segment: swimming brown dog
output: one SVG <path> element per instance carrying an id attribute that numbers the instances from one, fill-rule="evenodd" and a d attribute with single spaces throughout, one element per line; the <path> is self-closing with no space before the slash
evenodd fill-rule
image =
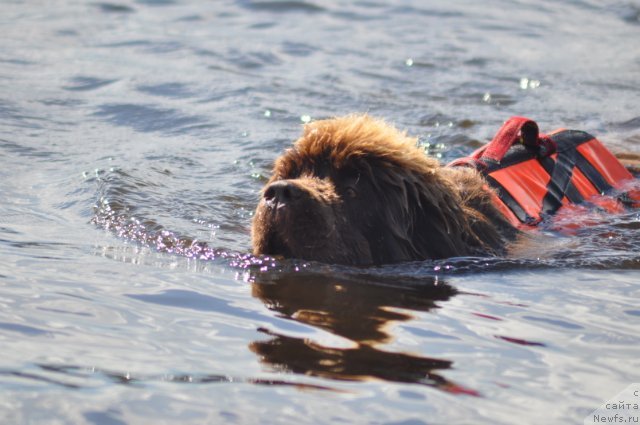
<path id="1" fill-rule="evenodd" d="M 307 125 L 301 138 L 276 161 L 271 177 L 264 189 L 253 220 L 252 231 L 253 252 L 257 255 L 275 255 L 338 264 L 365 265 L 469 255 L 494 255 L 503 252 L 505 244 L 518 233 L 494 206 L 481 176 L 473 169 L 442 167 L 436 159 L 428 157 L 416 144 L 416 140 L 382 121 L 362 114 L 313 122 Z"/>
<path id="2" fill-rule="evenodd" d="M 426 155 L 417 145 L 416 140 L 382 121 L 362 114 L 312 122 L 305 126 L 303 134 L 275 163 L 272 175 L 264 189 L 253 220 L 252 231 L 253 252 L 257 255 L 273 255 L 338 264 L 365 265 L 472 255 L 500 255 L 521 231 L 496 206 L 494 193 L 483 176 L 473 168 L 441 166 L 439 161 Z M 622 156 L 629 169 L 638 166 L 638 155 Z"/>

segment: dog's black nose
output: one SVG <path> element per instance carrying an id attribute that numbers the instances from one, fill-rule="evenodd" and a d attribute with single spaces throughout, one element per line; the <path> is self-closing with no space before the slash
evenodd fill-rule
<path id="1" fill-rule="evenodd" d="M 272 183 L 266 188 L 263 194 L 264 199 L 267 203 L 276 204 L 284 204 L 298 200 L 302 196 L 303 190 L 289 180 L 281 180 Z"/>

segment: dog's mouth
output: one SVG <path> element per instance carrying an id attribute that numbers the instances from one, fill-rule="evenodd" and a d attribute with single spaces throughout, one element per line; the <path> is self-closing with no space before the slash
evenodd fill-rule
<path id="1" fill-rule="evenodd" d="M 327 225 L 323 220 L 312 212 L 302 211 L 294 211 L 288 208 L 273 208 L 265 214 L 264 238 L 260 253 L 265 255 L 278 256 L 297 259 L 322 261 L 325 257 L 329 257 L 326 249 L 326 240 L 330 235 Z"/>
<path id="2" fill-rule="evenodd" d="M 290 212 L 284 205 L 269 205 L 264 207 L 264 225 L 263 230 L 265 230 L 262 248 L 260 251 L 261 254 L 266 255 L 292 257 L 294 253 L 289 243 L 287 243 L 288 239 L 287 234 L 290 230 L 291 221 Z"/>
<path id="3" fill-rule="evenodd" d="M 258 243 L 253 252 L 258 254 L 319 261 L 335 257 L 335 251 L 338 250 L 333 207 L 321 202 L 306 191 L 299 188 L 295 193 L 291 187 L 282 185 L 275 185 L 271 192 L 265 192 L 265 196 L 258 208 L 257 217 L 254 228 Z M 276 197 L 276 190 L 280 190 L 280 195 Z M 329 244 L 329 240 L 334 241 L 333 245 Z M 328 246 L 334 246 L 334 250 Z"/>
<path id="4" fill-rule="evenodd" d="M 285 238 L 276 231 L 273 231 L 268 237 L 265 245 L 263 254 L 268 255 L 273 255 L 282 256 L 286 258 L 294 257 L 292 250 L 287 244 Z"/>

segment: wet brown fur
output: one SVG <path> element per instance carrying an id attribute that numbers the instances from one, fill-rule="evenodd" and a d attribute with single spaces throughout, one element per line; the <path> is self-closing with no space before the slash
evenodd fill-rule
<path id="1" fill-rule="evenodd" d="M 351 115 L 312 123 L 305 126 L 302 136 L 277 160 L 255 214 L 252 226 L 253 252 L 257 255 L 276 255 L 332 263 L 359 265 L 377 264 L 481 254 L 499 254 L 517 232 L 493 206 L 483 178 L 472 169 L 442 167 L 437 160 L 426 155 L 417 145 L 417 141 L 384 122 L 365 115 Z M 274 193 L 287 194 L 279 198 Z"/>

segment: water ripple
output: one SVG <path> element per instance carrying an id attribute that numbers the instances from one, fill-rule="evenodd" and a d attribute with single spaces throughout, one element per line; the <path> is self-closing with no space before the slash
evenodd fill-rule
<path id="1" fill-rule="evenodd" d="M 196 373 L 154 374 L 133 374 L 129 372 L 124 372 L 93 367 L 85 367 L 73 365 L 57 364 L 35 364 L 29 372 L 0 369 L 0 376 L 9 376 L 27 381 L 32 381 L 52 384 L 71 389 L 93 388 L 100 384 L 100 380 L 107 380 L 113 383 L 128 386 L 139 386 L 160 382 L 178 384 L 191 384 L 195 385 L 210 384 L 250 384 L 272 386 L 292 386 L 301 389 L 326 390 L 336 391 L 328 386 L 315 385 L 306 383 L 290 382 L 284 379 L 245 378 L 219 374 Z"/>
<path id="2" fill-rule="evenodd" d="M 179 99 L 184 98 L 193 97 L 195 93 L 194 91 L 190 89 L 188 85 L 175 82 L 167 83 L 152 85 L 139 85 L 137 88 L 138 91 L 156 96 Z"/>
<path id="3" fill-rule="evenodd" d="M 239 3 L 245 7 L 252 10 L 276 13 L 300 12 L 311 13 L 315 13 L 322 12 L 326 9 L 314 3 L 302 1 L 275 1 L 253 0 L 243 0 Z"/>
<path id="4" fill-rule="evenodd" d="M 167 134 L 179 134 L 187 132 L 198 126 L 204 125 L 209 121 L 206 117 L 186 115 L 174 109 L 163 109 L 152 105 L 130 104 L 107 104 L 99 107 L 99 110 L 92 115 L 102 118 L 118 126 L 123 126 L 130 127 L 137 131 L 144 132 L 159 132 Z"/>
<path id="5" fill-rule="evenodd" d="M 129 6 L 122 4 L 111 3 L 105 2 L 96 3 L 96 7 L 98 7 L 102 12 L 109 13 L 131 13 L 135 12 L 135 9 Z"/>
<path id="6" fill-rule="evenodd" d="M 104 79 L 92 77 L 84 76 L 80 76 L 72 78 L 72 85 L 66 86 L 62 88 L 69 91 L 86 91 L 93 90 L 104 87 L 113 83 L 117 81 L 116 79 Z"/>

